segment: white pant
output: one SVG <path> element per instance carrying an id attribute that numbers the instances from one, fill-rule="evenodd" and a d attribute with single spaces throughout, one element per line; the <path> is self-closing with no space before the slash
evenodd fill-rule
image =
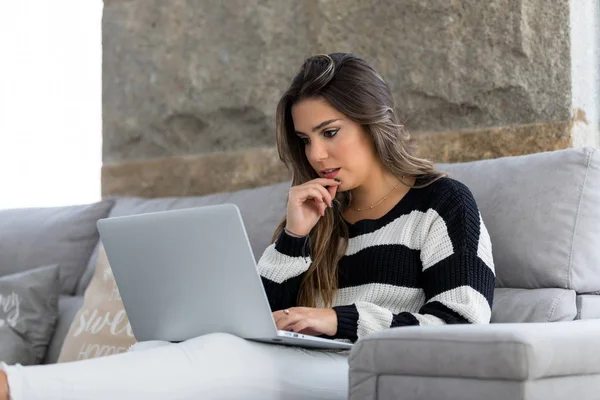
<path id="1" fill-rule="evenodd" d="M 348 352 L 340 353 L 314 350 L 248 341 L 229 334 L 214 333 L 176 344 L 164 342 L 148 342 L 136 344 L 128 353 L 75 362 L 36 366 L 0 366 L 7 374 L 12 400 L 50 400 L 143 399 L 147 400 L 220 399 L 346 399 L 348 390 Z"/>

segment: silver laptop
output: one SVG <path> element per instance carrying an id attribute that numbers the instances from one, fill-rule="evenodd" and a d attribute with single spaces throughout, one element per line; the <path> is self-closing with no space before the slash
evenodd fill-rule
<path id="1" fill-rule="evenodd" d="M 296 333 L 277 330 L 238 207 L 232 203 L 219 205 L 103 219 L 99 220 L 97 225 L 135 337 L 138 341 L 159 340 L 178 342 L 209 333 L 221 332 L 256 341 L 300 346 L 312 348 L 349 349 L 353 344 Z"/>

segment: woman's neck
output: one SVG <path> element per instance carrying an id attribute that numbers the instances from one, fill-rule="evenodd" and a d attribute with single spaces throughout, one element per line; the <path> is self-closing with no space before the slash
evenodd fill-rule
<path id="1" fill-rule="evenodd" d="M 368 209 L 376 204 L 384 198 L 392 195 L 396 190 L 400 191 L 408 189 L 399 181 L 399 179 L 390 173 L 379 172 L 372 173 L 367 181 L 363 184 L 351 191 L 352 197 L 352 201 L 350 207 L 355 210 L 358 209 Z"/>

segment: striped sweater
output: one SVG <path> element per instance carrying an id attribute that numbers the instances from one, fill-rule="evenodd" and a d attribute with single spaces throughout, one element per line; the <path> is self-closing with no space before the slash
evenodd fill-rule
<path id="1" fill-rule="evenodd" d="M 353 224 L 345 221 L 349 229 L 348 247 L 338 266 L 339 288 L 335 294 L 333 308 L 337 314 L 338 328 L 334 339 L 344 339 L 352 342 L 371 333 L 394 327 L 417 325 L 468 323 L 489 323 L 495 283 L 495 275 L 490 238 L 471 192 L 464 184 L 450 178 L 443 178 L 422 189 L 412 189 L 383 217 L 373 220 L 360 220 Z M 266 249 L 258 263 L 258 267 L 272 310 L 279 310 L 295 306 L 300 283 L 311 262 L 307 238 L 295 238 L 282 232 L 278 239 Z M 421 177 L 416 184 L 423 183 Z"/>

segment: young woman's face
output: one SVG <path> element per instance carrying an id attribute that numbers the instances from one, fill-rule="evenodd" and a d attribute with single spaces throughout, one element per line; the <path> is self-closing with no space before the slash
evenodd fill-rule
<path id="1" fill-rule="evenodd" d="M 351 190 L 361 185 L 368 180 L 372 170 L 377 167 L 377 158 L 374 147 L 363 127 L 347 118 L 321 98 L 315 99 L 305 99 L 292 106 L 292 115 L 295 131 L 304 143 L 306 156 L 310 164 L 320 177 L 338 179 L 343 183 L 338 187 L 340 191 Z M 336 168 L 340 170 L 336 173 L 329 174 L 325 171 Z"/>

